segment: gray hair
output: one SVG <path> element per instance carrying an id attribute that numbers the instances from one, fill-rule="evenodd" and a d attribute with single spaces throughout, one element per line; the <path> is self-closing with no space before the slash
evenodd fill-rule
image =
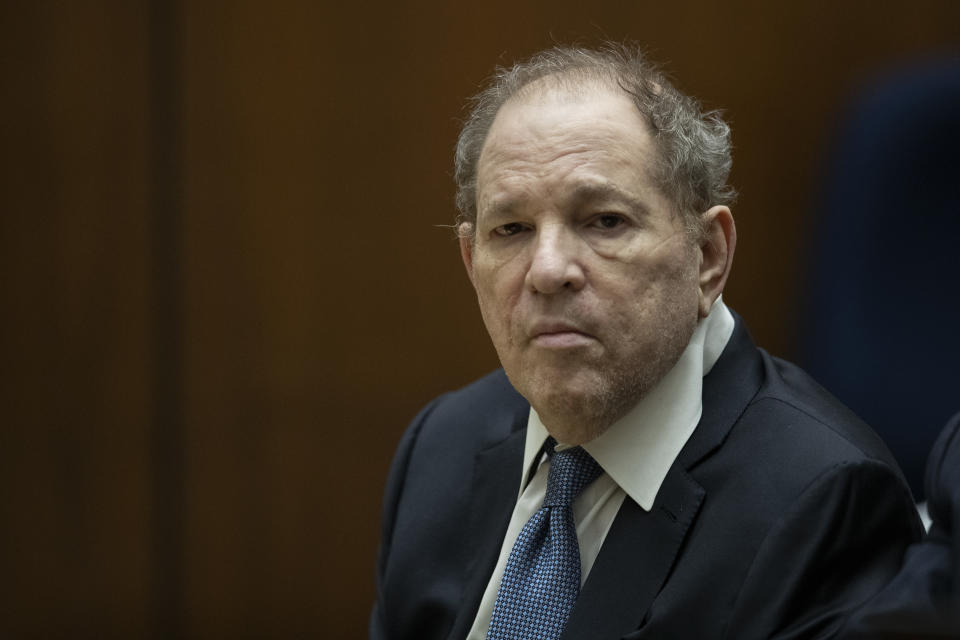
<path id="1" fill-rule="evenodd" d="M 489 131 L 500 108 L 512 97 L 520 95 L 534 82 L 547 78 L 575 87 L 583 87 L 586 81 L 599 82 L 611 87 L 617 86 L 628 94 L 649 125 L 658 153 L 652 176 L 662 191 L 687 218 L 690 231 L 695 237 L 700 231 L 700 215 L 712 206 L 730 204 L 735 198 L 735 191 L 727 182 L 732 162 L 731 157 L 730 130 L 718 111 L 703 111 L 698 101 L 678 91 L 665 76 L 638 48 L 608 43 L 601 48 L 553 47 L 509 68 L 498 66 L 487 87 L 471 99 L 471 110 L 458 139 L 455 158 L 456 203 L 460 213 L 457 220 L 458 231 L 472 236 L 477 217 L 476 186 L 478 162 Z M 471 223 L 467 231 L 461 232 L 464 222 Z"/>

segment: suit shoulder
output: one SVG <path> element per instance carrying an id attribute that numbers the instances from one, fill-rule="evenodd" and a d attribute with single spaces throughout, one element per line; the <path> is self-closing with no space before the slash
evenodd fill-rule
<path id="1" fill-rule="evenodd" d="M 520 411 L 529 410 L 529 403 L 513 388 L 502 369 L 498 369 L 459 389 L 448 393 L 437 399 L 432 414 L 433 419 L 455 419 L 469 422 L 479 420 L 483 421 L 496 420 L 511 416 Z"/>
<path id="2" fill-rule="evenodd" d="M 464 387 L 440 396 L 427 405 L 409 427 L 408 432 L 416 432 L 415 439 L 421 443 L 432 443 L 436 447 L 452 447 L 476 450 L 484 448 L 485 443 L 497 442 L 525 424 L 530 405 L 511 385 L 502 369 L 493 372 Z"/>
<path id="3" fill-rule="evenodd" d="M 829 478 L 836 473 L 859 473 L 862 468 L 881 468 L 892 478 L 906 487 L 901 471 L 886 446 L 873 430 L 798 367 L 762 352 L 764 378 L 760 388 L 747 404 L 730 430 L 722 447 L 714 458 L 706 460 L 696 473 L 707 488 L 728 485 L 737 488 L 728 497 L 735 502 L 744 499 L 750 504 L 762 504 L 756 515 L 760 518 L 774 517 L 797 499 L 819 478 Z M 734 462 L 738 466 L 735 473 L 729 468 Z"/>
<path id="4" fill-rule="evenodd" d="M 465 386 L 444 395 L 444 404 L 464 410 L 477 409 L 488 406 L 491 402 L 517 404 L 525 402 L 509 381 L 503 369 L 497 369 Z"/>
<path id="5" fill-rule="evenodd" d="M 861 419 L 797 365 L 771 356 L 761 349 L 766 376 L 763 386 L 748 408 L 763 414 L 774 413 L 780 416 L 779 420 L 768 426 L 777 429 L 786 444 L 792 445 L 796 437 L 818 445 L 830 463 L 856 462 L 862 460 L 872 460 L 899 470 L 894 458 L 880 437 Z"/>

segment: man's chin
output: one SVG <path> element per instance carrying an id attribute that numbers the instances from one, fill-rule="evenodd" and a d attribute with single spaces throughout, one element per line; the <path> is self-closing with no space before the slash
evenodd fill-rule
<path id="1" fill-rule="evenodd" d="M 569 378 L 562 379 L 549 379 L 521 392 L 538 414 L 546 427 L 557 440 L 569 444 L 580 444 L 602 433 L 612 422 L 610 400 L 603 391 L 603 387 L 595 384 L 578 383 L 577 378 Z"/>
<path id="2" fill-rule="evenodd" d="M 514 382 L 514 386 L 535 406 L 539 404 L 551 407 L 570 409 L 585 404 L 596 404 L 603 394 L 604 384 L 600 375 L 581 366 L 572 367 L 560 366 L 542 367 L 533 372 L 527 371 Z M 509 377 L 511 371 L 507 371 Z"/>

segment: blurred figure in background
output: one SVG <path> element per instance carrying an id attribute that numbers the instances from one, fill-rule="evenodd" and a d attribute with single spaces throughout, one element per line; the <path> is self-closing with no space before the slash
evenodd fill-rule
<path id="1" fill-rule="evenodd" d="M 930 529 L 923 541 L 910 547 L 897 578 L 852 617 L 843 638 L 960 638 L 960 571 L 957 535 L 960 519 L 960 415 L 955 415 L 936 437 L 947 416 L 955 411 L 960 383 L 960 298 L 956 295 L 960 256 L 956 245 L 960 230 L 960 57 L 912 66 L 870 83 L 858 96 L 842 122 L 828 170 L 819 223 L 813 245 L 806 331 L 801 337 L 803 365 L 878 430 L 904 470 L 914 492 L 929 515 Z"/>
<path id="2" fill-rule="evenodd" d="M 854 614 L 842 635 L 843 639 L 916 640 L 940 638 L 960 638 L 960 517 L 960 412 L 942 430 L 931 452 L 926 471 L 926 491 L 931 527 L 924 540 L 908 549 L 902 569 L 884 590 Z"/>
<path id="3" fill-rule="evenodd" d="M 960 58 L 911 67 L 868 84 L 858 95 L 842 120 L 827 171 L 815 232 L 811 242 L 807 307 L 800 337 L 800 364 L 877 430 L 901 465 L 917 500 L 924 500 L 924 465 L 936 435 L 956 409 L 960 377 L 960 299 L 956 277 L 960 270 L 960 120 Z"/>

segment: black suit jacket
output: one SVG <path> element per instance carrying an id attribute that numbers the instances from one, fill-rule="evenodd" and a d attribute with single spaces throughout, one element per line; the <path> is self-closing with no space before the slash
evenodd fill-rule
<path id="1" fill-rule="evenodd" d="M 960 414 L 956 414 L 941 432 L 932 449 L 926 466 L 925 487 L 932 524 L 929 532 L 921 542 L 913 545 L 908 549 L 903 565 L 896 577 L 875 597 L 866 603 L 852 616 L 842 636 L 846 640 L 910 640 L 960 638 Z"/>
<path id="2" fill-rule="evenodd" d="M 572 639 L 641 638 L 809 638 L 833 634 L 851 610 L 881 589 L 898 569 L 904 550 L 922 531 L 908 489 L 890 454 L 875 434 L 802 371 L 755 348 L 739 318 L 733 336 L 704 383 L 702 420 L 668 473 L 649 513 L 626 497 L 573 610 L 564 637 Z M 387 483 L 377 575 L 377 599 L 371 618 L 370 637 L 419 640 L 466 637 L 498 556 L 518 493 L 529 406 L 500 370 L 463 389 L 436 399 L 415 418 L 401 441 Z"/>

